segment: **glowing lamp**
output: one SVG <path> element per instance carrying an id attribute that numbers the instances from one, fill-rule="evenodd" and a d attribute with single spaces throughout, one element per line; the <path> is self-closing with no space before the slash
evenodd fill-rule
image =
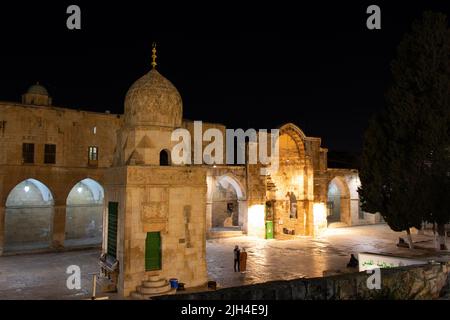
<path id="1" fill-rule="evenodd" d="M 262 238 L 266 237 L 265 236 L 265 206 L 263 205 L 252 205 L 248 210 L 248 235 L 255 236 Z"/>
<path id="2" fill-rule="evenodd" d="M 314 203 L 313 205 L 313 209 L 314 225 L 317 226 L 321 226 L 322 224 L 326 224 L 327 220 L 327 212 L 326 207 L 324 203 Z"/>

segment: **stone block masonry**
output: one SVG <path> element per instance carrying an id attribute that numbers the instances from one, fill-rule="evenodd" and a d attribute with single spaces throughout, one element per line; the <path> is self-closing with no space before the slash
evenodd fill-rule
<path id="1" fill-rule="evenodd" d="M 229 288 L 211 291 L 170 296 L 162 296 L 154 299 L 206 300 L 363 300 L 386 299 L 399 300 L 426 299 L 424 300 L 437 299 L 444 294 L 449 287 L 449 279 L 450 263 L 433 264 L 403 267 L 388 269 L 381 269 L 381 289 L 368 289 L 367 280 L 370 274 L 362 272 L 319 278 L 299 279 L 284 281 L 276 281 L 253 285 Z"/>

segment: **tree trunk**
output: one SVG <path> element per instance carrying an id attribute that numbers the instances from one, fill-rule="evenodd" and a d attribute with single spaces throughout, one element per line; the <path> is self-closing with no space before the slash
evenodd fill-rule
<path id="1" fill-rule="evenodd" d="M 407 228 L 406 230 L 408 243 L 410 249 L 413 249 L 414 247 L 411 234 L 410 229 L 411 228 Z"/>
<path id="2" fill-rule="evenodd" d="M 446 241 L 446 237 L 445 224 L 439 224 L 438 223 L 437 228 L 439 239 L 439 246 L 440 250 L 447 250 Z"/>
<path id="3" fill-rule="evenodd" d="M 432 229 L 433 233 L 434 245 L 435 249 L 438 249 L 439 248 L 438 243 L 436 228 L 436 224 L 437 223 L 433 222 L 433 227 Z"/>

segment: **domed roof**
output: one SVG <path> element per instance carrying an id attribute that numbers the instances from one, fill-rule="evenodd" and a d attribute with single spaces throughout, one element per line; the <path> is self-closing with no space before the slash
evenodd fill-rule
<path id="1" fill-rule="evenodd" d="M 37 94 L 47 96 L 49 96 L 49 94 L 47 90 L 44 86 L 40 85 L 38 81 L 37 83 L 29 87 L 29 88 L 27 91 L 28 94 Z"/>
<path id="2" fill-rule="evenodd" d="M 153 69 L 136 81 L 129 89 L 126 95 L 125 102 L 125 123 L 130 126 L 145 125 L 173 127 L 181 126 L 182 120 L 182 100 L 180 94 L 173 84 L 159 73 L 156 69 Z"/>

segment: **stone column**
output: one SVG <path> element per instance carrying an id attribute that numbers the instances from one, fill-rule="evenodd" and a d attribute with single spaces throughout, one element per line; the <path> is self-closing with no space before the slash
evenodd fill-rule
<path id="1" fill-rule="evenodd" d="M 66 205 L 56 205 L 58 206 L 54 206 L 53 223 L 53 224 L 52 247 L 56 249 L 64 247 L 65 233 L 66 211 Z"/>
<path id="2" fill-rule="evenodd" d="M 351 202 L 350 197 L 346 196 L 341 196 L 340 203 L 340 220 L 345 223 L 349 226 L 353 225 L 352 224 L 352 214 L 350 202 Z"/>
<path id="3" fill-rule="evenodd" d="M 108 220 L 108 212 L 109 198 L 107 198 L 105 197 L 103 205 L 102 220 L 102 253 L 106 253 L 107 251 L 107 240 Z"/>
<path id="4" fill-rule="evenodd" d="M 0 256 L 2 255 L 4 251 L 5 237 L 5 217 L 6 219 L 5 212 L 5 207 L 0 207 Z"/>
<path id="5" fill-rule="evenodd" d="M 212 227 L 212 202 L 208 201 L 206 203 L 206 216 L 205 231 L 208 238 L 208 236 Z"/>
<path id="6" fill-rule="evenodd" d="M 305 234 L 309 236 L 315 236 L 314 214 L 313 209 L 314 202 L 312 201 L 307 200 L 306 202 L 305 200 L 306 220 L 306 224 L 305 222 L 306 227 Z"/>
<path id="7" fill-rule="evenodd" d="M 248 213 L 247 200 L 238 200 L 239 221 L 239 227 L 240 225 L 242 231 L 246 234 L 248 233 Z"/>

